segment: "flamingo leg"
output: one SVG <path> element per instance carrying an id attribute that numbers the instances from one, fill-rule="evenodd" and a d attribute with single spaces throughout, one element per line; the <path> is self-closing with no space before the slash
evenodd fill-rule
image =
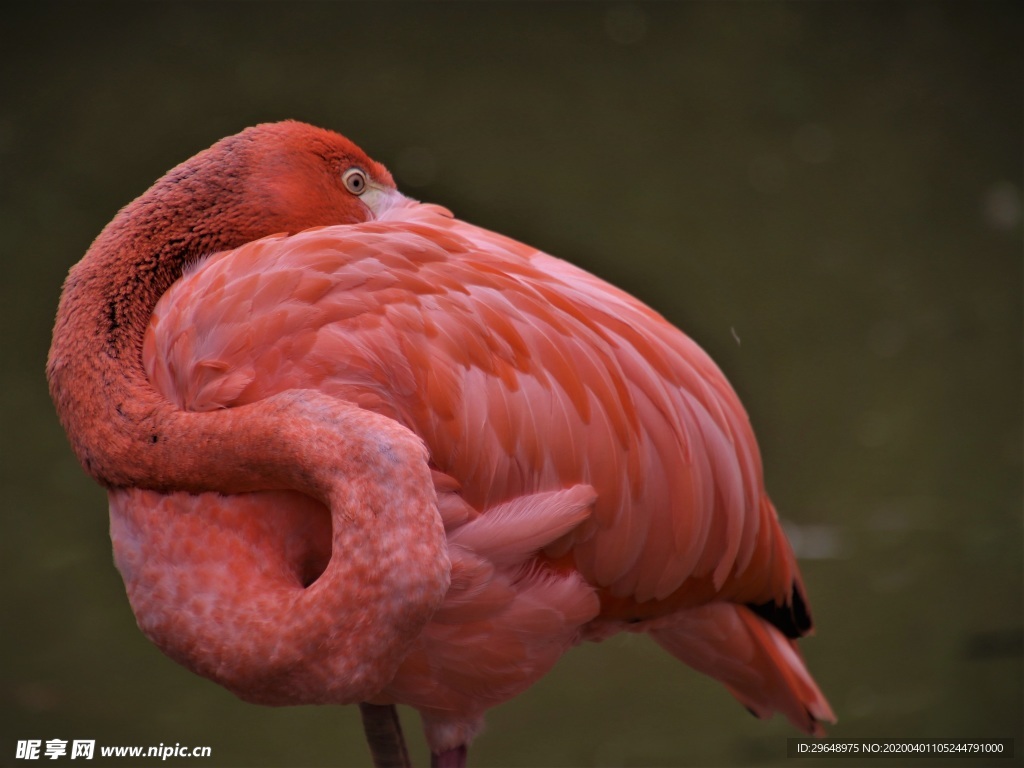
<path id="1" fill-rule="evenodd" d="M 377 705 L 361 702 L 359 706 L 365 734 L 370 750 L 375 768 L 412 768 L 396 708 L 392 705 Z"/>
<path id="2" fill-rule="evenodd" d="M 431 753 L 431 768 L 466 768 L 467 762 L 467 746 L 464 744 L 457 747 L 438 753 Z"/>

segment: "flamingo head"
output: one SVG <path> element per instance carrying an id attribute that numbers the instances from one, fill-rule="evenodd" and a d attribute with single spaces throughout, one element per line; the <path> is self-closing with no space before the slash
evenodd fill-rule
<path id="1" fill-rule="evenodd" d="M 364 223 L 379 218 L 390 208 L 410 202 L 398 192 L 391 174 L 346 137 L 328 130 L 293 120 L 255 125 L 220 141 L 170 171 L 112 222 L 112 236 L 136 232 L 153 241 L 162 240 L 176 250 L 185 242 L 185 259 L 235 247 L 264 236 L 282 233 L 293 234 L 313 227 Z"/>
<path id="2" fill-rule="evenodd" d="M 283 231 L 293 232 L 315 226 L 358 223 L 376 219 L 403 197 L 397 190 L 390 172 L 347 138 L 334 132 L 296 121 L 285 121 L 254 126 L 231 138 L 249 145 L 244 171 L 243 200 L 250 210 L 259 210 L 265 222 L 281 221 Z"/>

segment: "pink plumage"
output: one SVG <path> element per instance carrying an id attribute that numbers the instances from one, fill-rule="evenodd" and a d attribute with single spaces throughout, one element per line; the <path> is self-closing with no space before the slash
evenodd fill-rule
<path id="1" fill-rule="evenodd" d="M 283 402 L 283 415 L 296 403 L 295 440 L 309 422 L 307 451 L 332 450 L 332 467 L 355 478 L 343 495 L 309 497 L 300 484 L 220 481 L 180 494 L 173 483 L 110 483 L 114 551 L 141 629 L 171 657 L 253 701 L 268 703 L 350 702 L 355 693 L 337 681 L 378 665 L 359 697 L 377 704 L 405 703 L 421 711 L 432 753 L 441 756 L 462 749 L 480 729 L 485 710 L 523 692 L 576 643 L 622 631 L 647 632 L 680 660 L 719 679 L 759 717 L 780 711 L 802 730 L 816 733 L 833 715 L 796 650 L 795 638 L 811 628 L 798 568 L 764 489 L 759 452 L 746 413 L 722 373 L 695 343 L 642 303 L 587 272 L 507 238 L 461 221 L 442 208 L 405 199 L 363 163 L 374 198 L 362 198 L 367 216 L 201 254 L 163 294 L 138 331 L 145 376 L 175 411 L 219 417 Z M 331 419 L 316 414 L 336 402 L 356 411 L 361 449 L 332 448 Z M 301 143 L 309 127 L 287 123 L 295 134 L 271 130 L 253 140 Z M 422 440 L 424 453 L 386 461 L 405 434 Z M 249 433 L 235 421 L 236 440 L 263 441 L 272 465 L 274 434 Z M 368 658 L 351 638 L 389 633 Z M 370 508 L 365 525 L 348 525 L 360 516 L 328 499 Z M 392 521 L 379 510 L 411 501 L 415 509 Z M 388 602 L 387 623 L 375 622 L 373 601 Z M 418 594 L 416 611 L 403 606 L 406 591 Z M 408 533 L 435 525 L 443 536 Z M 389 583 L 376 583 L 379 562 Z"/>

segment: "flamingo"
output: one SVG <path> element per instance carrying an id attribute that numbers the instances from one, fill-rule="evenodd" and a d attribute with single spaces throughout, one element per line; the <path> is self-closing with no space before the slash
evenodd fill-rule
<path id="1" fill-rule="evenodd" d="M 407 762 L 394 704 L 419 710 L 434 766 L 462 766 L 487 710 L 526 691 L 572 646 L 625 631 L 647 633 L 674 657 L 719 681 L 758 718 L 781 712 L 801 731 L 820 735 L 834 716 L 796 646 L 813 626 L 798 566 L 764 487 L 759 451 L 746 412 L 722 373 L 697 344 L 640 301 L 575 266 L 399 194 L 387 169 L 339 134 L 295 121 L 260 124 L 220 141 L 168 172 L 107 225 L 65 280 L 46 371 L 57 412 L 83 468 L 108 490 L 113 554 L 141 631 L 172 659 L 251 702 L 270 705 L 359 703 L 377 765 Z"/>

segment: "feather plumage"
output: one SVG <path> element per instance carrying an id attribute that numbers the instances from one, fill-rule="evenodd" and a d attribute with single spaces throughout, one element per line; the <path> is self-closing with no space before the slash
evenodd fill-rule
<path id="1" fill-rule="evenodd" d="M 725 681 L 759 715 L 777 708 L 808 731 L 831 714 L 798 658 L 765 620 L 730 601 L 787 606 L 801 588 L 795 565 L 763 486 L 759 454 L 745 412 L 720 371 L 695 343 L 636 300 L 586 272 L 494 233 L 458 221 L 441 207 L 407 202 L 366 224 L 312 229 L 289 238 L 273 237 L 213 256 L 193 269 L 159 302 L 145 340 L 144 357 L 151 379 L 167 396 L 189 410 L 234 407 L 295 388 L 312 387 L 394 419 L 423 437 L 428 447 L 453 568 L 448 597 L 379 699 L 409 703 L 423 711 L 435 746 L 454 746 L 447 734 L 465 735 L 483 710 L 532 684 L 572 644 L 628 624 L 635 630 L 650 626 L 659 642 L 686 662 Z M 791 695 L 760 697 L 753 682 L 711 652 L 710 640 L 732 632 L 741 656 L 771 670 Z M 794 704 L 802 694 L 812 702 L 807 712 Z"/>

